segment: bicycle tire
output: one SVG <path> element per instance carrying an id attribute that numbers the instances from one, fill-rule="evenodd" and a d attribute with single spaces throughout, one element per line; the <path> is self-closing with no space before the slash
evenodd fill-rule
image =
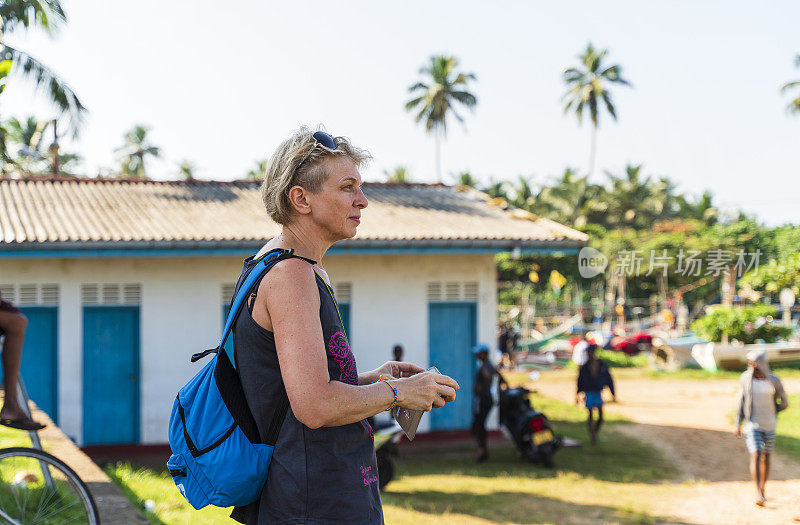
<path id="1" fill-rule="evenodd" d="M 25 458 L 36 461 L 41 468 L 42 463 L 46 463 L 51 476 L 56 472 L 60 473 L 59 483 L 63 477 L 78 496 L 82 507 L 85 511 L 85 515 L 81 514 L 79 522 L 91 525 L 99 525 L 100 522 L 96 504 L 87 486 L 74 471 L 64 462 L 51 454 L 38 449 L 23 447 L 0 448 L 0 496 L 8 486 L 17 504 L 17 509 L 0 508 L 2 512 L 0 516 L 0 523 L 10 523 L 29 524 L 45 522 L 45 518 L 50 519 L 49 515 L 39 516 L 39 509 L 34 516 L 27 516 L 31 512 L 19 508 L 19 492 L 28 490 L 28 480 L 22 480 L 8 483 L 6 479 L 7 474 L 2 471 L 4 467 L 4 460 L 11 458 Z M 50 520 L 55 523 L 68 523 L 71 521 L 63 521 L 59 515 Z M 54 492 L 51 488 L 44 503 L 50 504 L 49 499 Z M 11 511 L 26 514 L 23 516 L 10 516 Z M 23 506 L 28 503 L 27 494 L 23 501 Z M 15 520 L 8 522 L 8 516 Z M 40 495 L 39 504 L 43 503 Z M 26 475 L 34 473 L 25 472 Z"/>

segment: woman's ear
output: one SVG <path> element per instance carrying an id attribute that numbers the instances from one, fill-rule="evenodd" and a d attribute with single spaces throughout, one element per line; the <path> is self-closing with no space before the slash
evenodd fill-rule
<path id="1" fill-rule="evenodd" d="M 309 198 L 309 191 L 298 185 L 296 185 L 289 189 L 288 196 L 289 201 L 297 212 L 301 214 L 307 214 L 311 213 L 311 204 Z"/>

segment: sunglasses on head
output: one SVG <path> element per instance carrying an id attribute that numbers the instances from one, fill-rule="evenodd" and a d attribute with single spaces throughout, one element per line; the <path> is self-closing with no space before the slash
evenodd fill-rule
<path id="1" fill-rule="evenodd" d="M 318 145 L 332 151 L 336 149 L 335 139 L 327 133 L 322 131 L 318 131 L 312 134 L 314 141 L 313 145 L 300 161 L 295 169 L 295 173 Z"/>

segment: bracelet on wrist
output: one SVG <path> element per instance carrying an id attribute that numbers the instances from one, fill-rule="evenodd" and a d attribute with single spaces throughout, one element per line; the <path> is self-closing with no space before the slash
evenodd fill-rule
<path id="1" fill-rule="evenodd" d="M 393 396 L 393 400 L 391 406 L 384 411 L 389 411 L 397 406 L 397 389 L 387 382 L 391 379 L 389 377 L 382 375 L 379 378 L 379 382 L 383 382 L 392 389 Z"/>

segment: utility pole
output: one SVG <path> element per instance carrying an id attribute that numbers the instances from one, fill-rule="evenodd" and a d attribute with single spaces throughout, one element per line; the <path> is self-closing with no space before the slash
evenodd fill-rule
<path id="1" fill-rule="evenodd" d="M 53 118 L 52 123 L 54 137 L 53 141 L 49 147 L 50 152 L 52 156 L 52 172 L 53 176 L 59 176 L 59 148 L 57 130 L 57 120 Z"/>

